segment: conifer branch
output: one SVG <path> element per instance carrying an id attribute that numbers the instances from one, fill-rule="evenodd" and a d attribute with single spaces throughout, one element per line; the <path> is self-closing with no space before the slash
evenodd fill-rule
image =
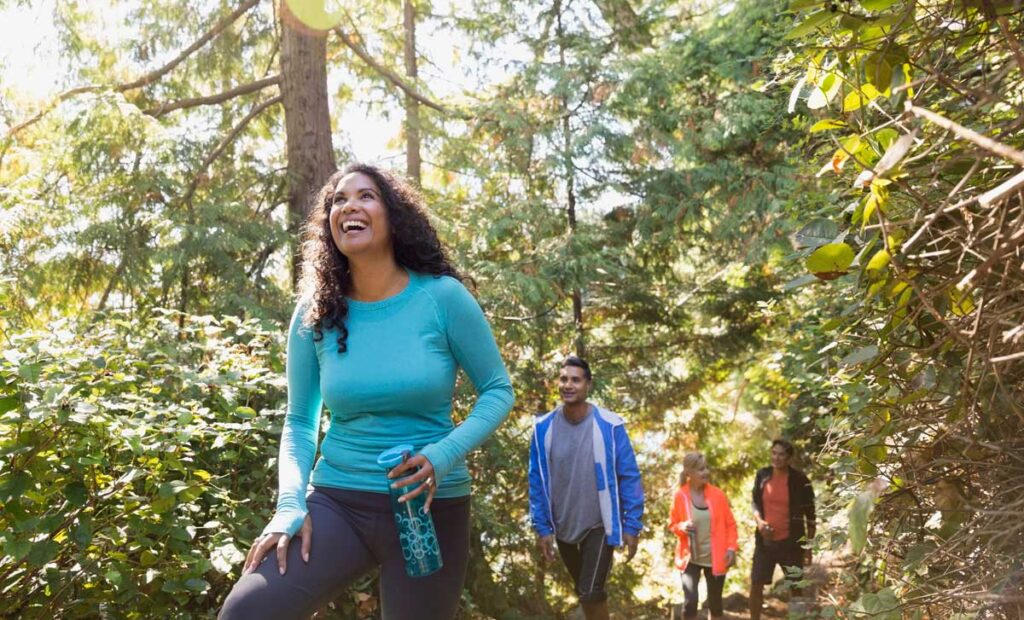
<path id="1" fill-rule="evenodd" d="M 380 63 L 352 36 L 339 26 L 335 26 L 334 31 L 346 46 L 353 51 L 356 55 L 385 79 L 416 101 L 441 113 L 465 119 L 470 118 L 464 114 L 449 109 L 418 92 L 415 86 L 411 85 L 400 76 Z"/>
<path id="2" fill-rule="evenodd" d="M 226 91 L 213 95 L 189 98 L 168 102 L 144 111 L 145 114 L 159 118 L 173 111 L 206 105 L 219 104 L 239 96 L 259 91 L 269 86 L 279 84 L 280 76 L 276 75 L 230 89 Z"/>
<path id="3" fill-rule="evenodd" d="M 172 70 L 189 56 L 223 31 L 240 16 L 258 4 L 259 0 L 247 0 L 234 11 L 217 22 L 211 29 L 206 32 L 173 59 L 161 67 L 144 75 L 133 81 L 114 86 L 113 91 L 121 93 L 148 85 L 158 80 Z M 24 129 L 38 122 L 54 109 L 61 103 L 73 97 L 81 94 L 100 91 L 109 87 L 105 85 L 88 85 L 74 88 L 59 94 L 33 116 L 9 129 L 3 139 L 8 140 Z"/>

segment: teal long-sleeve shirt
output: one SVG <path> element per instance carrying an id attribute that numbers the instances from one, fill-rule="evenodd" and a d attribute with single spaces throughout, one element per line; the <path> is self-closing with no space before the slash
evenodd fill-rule
<path id="1" fill-rule="evenodd" d="M 316 342 L 312 329 L 301 322 L 307 304 L 299 302 L 291 321 L 287 347 L 288 404 L 279 453 L 279 490 L 276 514 L 263 532 L 297 533 L 307 513 L 306 494 L 311 472 L 314 485 L 387 494 L 387 481 L 376 460 L 379 453 L 398 444 L 409 443 L 432 463 L 438 485 L 436 497 L 458 497 L 470 494 L 470 477 L 464 461 L 467 453 L 487 439 L 508 415 L 514 400 L 511 383 L 488 324 L 476 300 L 457 279 L 445 276 L 438 277 L 410 272 L 408 286 L 395 296 L 376 302 L 349 301 L 347 351 L 339 354 L 336 330 L 323 330 L 323 338 Z M 479 396 L 467 418 L 456 427 L 451 418 L 452 399 L 458 367 L 463 368 Z M 326 404 L 331 417 L 314 467 L 320 431 L 321 407 Z"/>

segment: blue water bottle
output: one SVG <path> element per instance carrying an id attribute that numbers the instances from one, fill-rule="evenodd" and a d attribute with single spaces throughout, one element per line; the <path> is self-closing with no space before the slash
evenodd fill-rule
<path id="1" fill-rule="evenodd" d="M 406 572 L 411 577 L 423 577 L 440 570 L 443 564 L 435 530 L 431 515 L 424 510 L 427 492 L 425 492 L 403 503 L 397 502 L 400 496 L 413 490 L 417 484 L 392 488 L 391 484 L 397 482 L 401 483 L 405 478 L 396 480 L 387 479 L 392 509 L 405 562 Z M 381 453 L 378 458 L 378 464 L 387 472 L 404 462 L 413 452 L 412 445 L 402 444 Z"/>

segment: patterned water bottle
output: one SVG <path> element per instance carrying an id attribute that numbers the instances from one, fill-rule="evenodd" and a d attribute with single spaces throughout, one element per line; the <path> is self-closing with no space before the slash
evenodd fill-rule
<path id="1" fill-rule="evenodd" d="M 416 484 L 391 489 L 391 484 L 397 480 L 388 479 L 390 498 L 407 574 L 411 577 L 423 577 L 438 571 L 443 565 L 435 530 L 431 515 L 424 511 L 426 492 L 402 503 L 397 502 L 400 496 L 416 488 Z M 406 460 L 412 454 L 413 446 L 402 444 L 379 454 L 378 463 L 385 471 L 389 471 Z M 399 483 L 405 479 L 397 479 Z"/>

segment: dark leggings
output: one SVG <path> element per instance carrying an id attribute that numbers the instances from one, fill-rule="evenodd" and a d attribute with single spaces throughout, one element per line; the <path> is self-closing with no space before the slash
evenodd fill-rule
<path id="1" fill-rule="evenodd" d="M 469 548 L 470 497 L 434 499 L 431 508 L 444 568 L 426 577 L 412 579 L 406 575 L 403 556 L 388 497 L 384 494 L 316 487 L 306 500 L 313 525 L 312 542 L 308 564 L 301 559 L 301 539 L 296 536 L 289 543 L 286 575 L 279 575 L 276 553 L 271 550 L 256 570 L 240 578 L 226 599 L 218 617 L 222 620 L 305 619 L 342 594 L 357 578 L 377 565 L 381 567 L 380 581 L 382 618 L 386 620 L 451 620 L 457 611 L 466 574 Z"/>
<path id="2" fill-rule="evenodd" d="M 723 601 L 722 597 L 725 579 L 725 575 L 713 576 L 711 567 L 706 567 L 690 562 L 682 574 L 682 584 L 684 592 L 684 618 L 696 618 L 698 610 L 698 585 L 702 570 L 706 579 L 708 593 L 707 604 L 711 615 L 718 617 L 723 616 Z"/>

